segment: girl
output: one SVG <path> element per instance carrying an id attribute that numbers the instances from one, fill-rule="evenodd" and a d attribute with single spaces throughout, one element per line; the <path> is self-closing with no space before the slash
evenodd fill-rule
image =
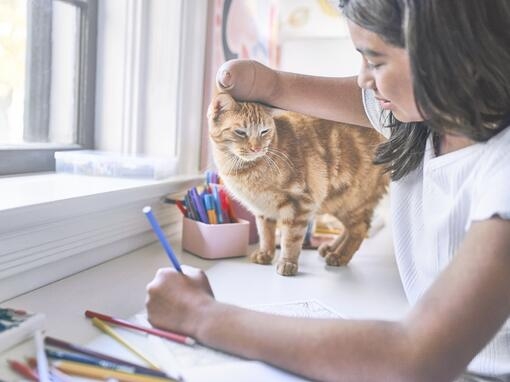
<path id="1" fill-rule="evenodd" d="M 256 101 L 325 118 L 376 128 L 389 138 L 379 149 L 375 161 L 389 169 L 392 179 L 391 198 L 395 253 L 403 285 L 413 309 L 401 321 L 313 320 L 271 316 L 216 302 L 205 274 L 199 270 L 186 268 L 186 276 L 167 269 L 160 270 L 148 287 L 147 309 L 152 325 L 191 334 L 204 344 L 249 358 L 262 360 L 315 380 L 348 381 L 510 381 L 510 191 L 510 110 L 510 2 L 503 0 L 343 0 L 340 5 L 348 21 L 351 39 L 364 60 L 356 83 L 356 78 L 323 78 L 279 72 L 252 61 L 229 61 L 218 71 L 218 86 L 238 99 Z"/>

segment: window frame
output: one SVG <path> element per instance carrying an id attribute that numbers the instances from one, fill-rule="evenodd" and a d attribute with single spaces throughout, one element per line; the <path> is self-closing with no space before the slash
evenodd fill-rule
<path id="1" fill-rule="evenodd" d="M 97 29 L 97 0 L 56 0 L 76 6 L 80 11 L 79 50 L 77 74 L 76 93 L 77 101 L 76 144 L 65 145 L 36 142 L 41 140 L 41 134 L 47 136 L 49 129 L 49 105 L 40 103 L 39 99 L 50 99 L 51 85 L 51 59 L 47 53 L 51 47 L 51 30 L 52 14 L 46 10 L 51 9 L 53 0 L 43 0 L 28 3 L 28 24 L 27 51 L 31 51 L 27 58 L 27 73 L 25 105 L 25 112 L 23 134 L 30 141 L 35 142 L 18 145 L 0 145 L 0 175 L 6 175 L 50 171 L 55 171 L 54 151 L 85 149 L 93 148 L 94 140 L 95 91 L 96 73 Z"/>

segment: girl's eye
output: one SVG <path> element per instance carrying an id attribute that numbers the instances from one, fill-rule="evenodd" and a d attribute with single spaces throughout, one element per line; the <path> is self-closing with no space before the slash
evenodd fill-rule
<path id="1" fill-rule="evenodd" d="M 237 129 L 234 130 L 234 131 L 236 135 L 238 135 L 240 137 L 247 137 L 247 134 L 245 130 Z"/>
<path id="2" fill-rule="evenodd" d="M 367 64 L 368 68 L 372 70 L 375 69 L 379 68 L 382 64 L 378 64 L 367 62 Z"/>
<path id="3" fill-rule="evenodd" d="M 260 134 L 262 136 L 263 136 L 269 132 L 269 129 L 265 129 L 261 131 Z"/>

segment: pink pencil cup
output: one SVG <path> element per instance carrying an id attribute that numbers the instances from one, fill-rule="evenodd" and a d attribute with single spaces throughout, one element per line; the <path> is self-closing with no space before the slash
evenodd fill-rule
<path id="1" fill-rule="evenodd" d="M 239 219 L 237 223 L 223 224 L 207 224 L 184 217 L 183 220 L 182 243 L 182 248 L 187 251 L 200 257 L 208 259 L 214 259 L 246 256 L 248 251 L 249 233 L 250 225 L 248 221 Z"/>
<path id="2" fill-rule="evenodd" d="M 253 244 L 258 242 L 259 240 L 256 223 L 256 219 L 254 215 L 248 210 L 239 202 L 235 198 L 230 198 L 231 202 L 234 213 L 237 218 L 243 219 L 248 221 L 250 226 L 249 235 L 249 244 Z"/>

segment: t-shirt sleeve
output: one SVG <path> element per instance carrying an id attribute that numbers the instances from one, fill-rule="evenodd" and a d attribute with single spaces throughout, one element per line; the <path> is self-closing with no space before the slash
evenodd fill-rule
<path id="1" fill-rule="evenodd" d="M 466 229 L 468 229 L 472 222 L 486 220 L 497 216 L 506 220 L 510 220 L 510 192 L 507 191 L 510 184 L 510 154 L 505 148 L 500 146 L 500 148 L 504 154 L 490 158 L 492 159 L 481 173 L 476 182 L 477 186 L 473 195 L 471 206 L 470 216 L 467 223 Z"/>
<path id="2" fill-rule="evenodd" d="M 376 99 L 372 90 L 366 89 L 362 89 L 362 98 L 365 111 L 369 120 L 374 128 L 388 139 L 390 135 L 390 131 L 389 128 L 385 127 L 383 121 L 387 120 L 384 111 L 380 107 Z"/>

